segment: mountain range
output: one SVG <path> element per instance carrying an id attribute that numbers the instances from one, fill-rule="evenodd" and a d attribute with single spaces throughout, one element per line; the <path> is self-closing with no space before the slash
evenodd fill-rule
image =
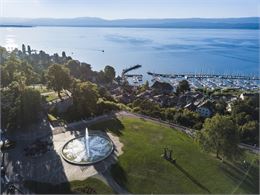
<path id="1" fill-rule="evenodd" d="M 260 17 L 230 18 L 192 18 L 178 19 L 174 18 L 162 19 L 124 19 L 108 20 L 100 18 L 90 17 L 68 18 L 38 18 L 34 19 L 26 18 L 10 18 L 2 17 L 0 20 L 0 26 L 60 26 L 83 27 L 122 27 L 145 28 L 206 28 L 229 29 L 259 29 L 259 25 Z"/>

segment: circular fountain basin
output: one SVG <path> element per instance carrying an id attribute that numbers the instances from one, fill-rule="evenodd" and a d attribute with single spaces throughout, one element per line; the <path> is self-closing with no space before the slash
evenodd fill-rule
<path id="1" fill-rule="evenodd" d="M 96 163 L 103 160 L 109 156 L 113 151 L 113 145 L 112 141 L 108 138 L 104 136 L 96 134 L 90 134 L 88 138 L 88 143 L 86 146 L 85 136 L 80 137 L 72 139 L 69 141 L 63 146 L 61 154 L 64 159 L 72 164 L 85 165 Z"/>

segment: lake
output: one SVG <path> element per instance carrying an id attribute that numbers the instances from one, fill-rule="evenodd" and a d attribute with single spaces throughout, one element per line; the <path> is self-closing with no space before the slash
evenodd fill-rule
<path id="1" fill-rule="evenodd" d="M 22 44 L 30 45 L 32 49 L 43 50 L 50 54 L 57 53 L 64 51 L 75 59 L 91 64 L 93 70 L 99 70 L 103 69 L 105 65 L 111 65 L 115 67 L 117 74 L 121 74 L 122 69 L 137 64 L 142 64 L 142 68 L 132 73 L 145 73 L 149 71 L 161 73 L 201 72 L 214 73 L 252 74 L 257 75 L 259 72 L 259 30 L 218 29 L 171 29 L 149 28 L 100 28 L 78 27 L 34 27 L 32 28 L 0 28 L 0 45 L 8 48 L 15 47 L 21 48 Z"/>

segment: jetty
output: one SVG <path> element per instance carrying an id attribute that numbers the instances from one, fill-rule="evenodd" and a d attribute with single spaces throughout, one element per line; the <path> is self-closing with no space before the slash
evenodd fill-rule
<path id="1" fill-rule="evenodd" d="M 131 71 L 142 67 L 143 66 L 138 64 L 136 65 L 135 65 L 125 69 L 123 69 L 122 74 L 122 78 L 126 73 Z"/>
<path id="2" fill-rule="evenodd" d="M 125 74 L 128 73 L 131 71 L 142 67 L 142 65 L 138 64 L 136 65 L 135 65 L 125 69 L 123 69 L 122 74 L 122 79 L 124 80 L 128 80 L 126 79 L 131 78 L 133 79 L 133 83 L 137 83 L 136 84 L 142 81 L 143 79 L 143 75 L 141 74 Z"/>
<path id="3" fill-rule="evenodd" d="M 172 78 L 183 78 L 187 79 L 191 78 L 202 79 L 212 78 L 221 79 L 227 79 L 244 80 L 256 80 L 254 81 L 260 80 L 260 77 L 256 76 L 252 76 L 238 75 L 230 75 L 212 74 L 207 74 L 201 73 L 197 74 L 191 73 L 183 74 L 185 73 L 175 74 L 163 74 L 157 73 L 147 72 L 148 75 L 155 77 Z"/>

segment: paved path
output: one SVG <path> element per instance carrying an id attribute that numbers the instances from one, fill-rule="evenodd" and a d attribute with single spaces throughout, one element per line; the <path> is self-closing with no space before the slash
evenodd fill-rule
<path id="1" fill-rule="evenodd" d="M 259 154 L 260 152 L 260 148 L 258 147 L 254 147 L 254 146 L 242 143 L 240 143 L 239 146 L 241 148 L 249 150 L 254 153 Z"/>

